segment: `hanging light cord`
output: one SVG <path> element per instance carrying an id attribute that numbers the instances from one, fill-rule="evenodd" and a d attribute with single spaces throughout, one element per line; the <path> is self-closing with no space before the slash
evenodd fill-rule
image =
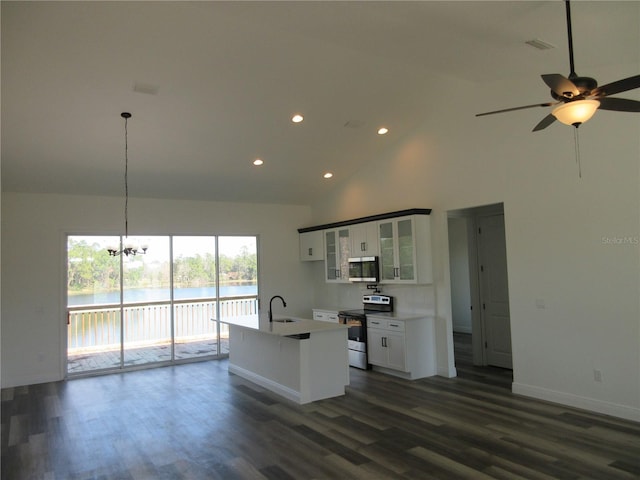
<path id="1" fill-rule="evenodd" d="M 132 255 L 133 256 L 140 254 L 147 254 L 148 245 L 142 245 L 139 249 L 137 246 L 133 246 L 127 242 L 128 236 L 128 202 L 129 198 L 128 191 L 128 120 L 132 115 L 128 112 L 122 112 L 121 116 L 125 121 L 124 127 L 125 135 L 125 170 L 124 174 L 125 192 L 125 204 L 124 208 L 125 226 L 125 244 L 121 244 L 122 249 L 120 250 L 115 246 L 107 247 L 107 251 L 110 256 L 116 256 L 122 254 L 128 256 Z"/>
<path id="2" fill-rule="evenodd" d="M 128 119 L 132 115 L 124 111 L 121 116 L 125 119 L 125 172 L 124 176 L 125 186 L 125 209 L 124 213 L 125 219 L 125 239 L 128 238 Z"/>
<path id="3" fill-rule="evenodd" d="M 578 127 L 577 125 L 574 129 L 574 142 L 576 159 L 576 163 L 578 167 L 578 170 L 579 178 L 581 178 L 581 163 L 580 159 L 579 138 Z"/>

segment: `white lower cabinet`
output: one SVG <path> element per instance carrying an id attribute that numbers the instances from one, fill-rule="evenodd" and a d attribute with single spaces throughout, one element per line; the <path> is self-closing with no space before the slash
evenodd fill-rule
<path id="1" fill-rule="evenodd" d="M 409 379 L 415 379 L 435 375 L 436 367 L 433 319 L 428 317 L 403 320 L 391 319 L 381 316 L 367 315 L 367 336 L 368 360 L 375 370 Z"/>
<path id="2" fill-rule="evenodd" d="M 406 358 L 405 345 L 404 322 L 368 318 L 367 323 L 367 341 L 369 360 L 370 364 L 394 369 L 406 372 Z"/>
<path id="3" fill-rule="evenodd" d="M 327 322 L 338 323 L 338 311 L 329 310 L 313 309 L 313 320 L 325 321 Z"/>

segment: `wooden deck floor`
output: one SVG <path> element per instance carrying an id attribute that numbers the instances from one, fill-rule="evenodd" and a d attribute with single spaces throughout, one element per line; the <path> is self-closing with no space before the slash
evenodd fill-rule
<path id="1" fill-rule="evenodd" d="M 85 352 L 68 356 L 67 371 L 69 376 L 85 374 L 89 372 L 111 370 L 120 368 L 121 356 L 120 350 L 107 350 L 96 352 Z M 149 364 L 171 361 L 171 344 L 163 343 L 144 347 L 124 349 L 124 367 L 136 367 Z M 174 356 L 176 360 L 182 360 L 211 357 L 218 355 L 216 340 L 196 341 L 176 343 Z M 228 354 L 228 338 L 221 338 L 220 356 Z"/>

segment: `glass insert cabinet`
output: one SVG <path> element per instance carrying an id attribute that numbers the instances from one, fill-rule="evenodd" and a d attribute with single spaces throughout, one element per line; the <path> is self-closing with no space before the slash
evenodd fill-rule
<path id="1" fill-rule="evenodd" d="M 349 283 L 349 257 L 377 256 L 379 265 L 379 284 L 428 284 L 433 283 L 430 220 L 431 209 L 409 209 L 400 211 L 298 229 L 300 236 L 300 261 L 325 260 L 324 271 L 325 281 L 331 283 Z M 313 249 L 308 247 L 312 244 L 317 245 L 324 243 L 324 256 L 312 255 Z"/>
<path id="2" fill-rule="evenodd" d="M 415 255 L 413 218 L 403 218 L 405 219 L 391 220 L 379 223 L 380 255 L 380 267 L 381 281 L 406 282 L 412 283 L 416 282 L 415 269 L 416 260 Z"/>

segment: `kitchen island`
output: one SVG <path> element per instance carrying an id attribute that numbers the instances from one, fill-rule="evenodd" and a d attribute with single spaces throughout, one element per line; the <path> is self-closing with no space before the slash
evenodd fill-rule
<path id="1" fill-rule="evenodd" d="M 347 341 L 347 326 L 338 324 L 297 318 L 277 318 L 272 322 L 257 315 L 248 315 L 222 319 L 221 322 L 229 325 L 229 371 L 297 403 L 303 404 L 326 398 L 344 395 L 345 386 L 349 384 L 349 373 Z"/>

